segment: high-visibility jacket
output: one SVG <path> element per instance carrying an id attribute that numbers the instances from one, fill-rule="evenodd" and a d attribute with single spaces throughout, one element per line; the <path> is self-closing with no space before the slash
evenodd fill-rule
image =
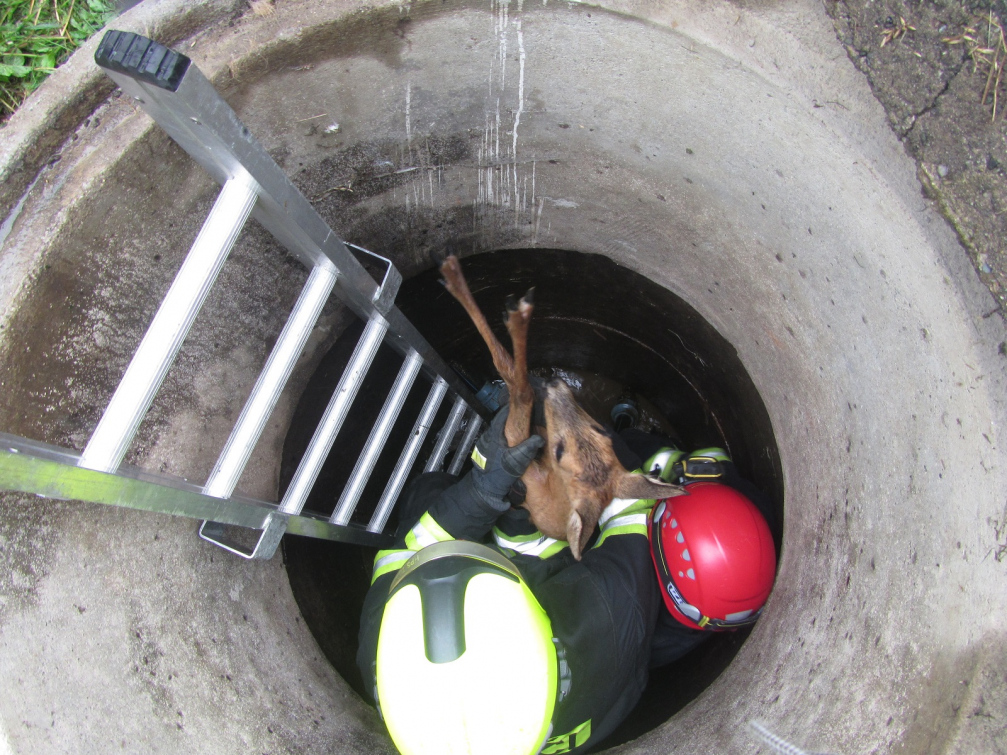
<path id="1" fill-rule="evenodd" d="M 427 497 L 430 507 L 392 549 L 379 552 L 375 558 L 372 584 L 363 606 L 358 663 L 366 689 L 375 690 L 375 662 L 378 634 L 388 588 L 398 570 L 414 552 L 437 541 L 465 539 L 492 544 L 515 563 L 551 621 L 553 632 L 565 651 L 568 673 L 561 668 L 560 689 L 567 692 L 556 705 L 551 736 L 541 753 L 545 755 L 581 752 L 607 736 L 632 711 L 647 683 L 652 635 L 663 604 L 649 552 L 647 517 L 653 502 L 615 499 L 602 513 L 599 534 L 580 562 L 574 560 L 564 542 L 544 537 L 528 523 L 524 512 L 511 512 L 503 516 L 474 500 L 458 495 L 465 485 L 442 486 Z"/>

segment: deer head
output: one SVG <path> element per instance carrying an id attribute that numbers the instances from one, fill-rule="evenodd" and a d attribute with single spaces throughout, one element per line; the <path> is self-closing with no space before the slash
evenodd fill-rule
<path id="1" fill-rule="evenodd" d="M 546 427 L 536 429 L 546 440 L 543 454 L 531 464 L 522 477 L 527 492 L 523 506 L 529 510 L 532 521 L 544 535 L 569 542 L 573 556 L 579 560 L 604 508 L 615 498 L 650 499 L 665 498 L 682 494 L 680 487 L 626 471 L 616 457 L 610 437 L 577 403 L 570 387 L 556 379 L 546 386 L 543 402 Z M 446 288 L 464 307 L 489 348 L 494 364 L 509 389 L 509 412 L 504 432 L 508 443 L 512 447 L 529 437 L 535 395 L 528 379 L 526 356 L 528 327 L 533 308 L 531 290 L 520 301 L 508 300 L 504 320 L 515 350 L 512 357 L 495 337 L 470 293 L 457 258 L 450 256 L 440 265 Z"/>
<path id="2" fill-rule="evenodd" d="M 544 401 L 546 428 L 535 428 L 547 439 L 542 456 L 536 460 L 523 478 L 527 491 L 525 505 L 530 511 L 532 520 L 544 534 L 567 541 L 575 558 L 579 559 L 603 511 L 614 498 L 639 499 L 667 498 L 682 493 L 681 488 L 624 469 L 615 454 L 610 437 L 602 427 L 581 408 L 567 384 L 557 379 L 547 386 Z"/>

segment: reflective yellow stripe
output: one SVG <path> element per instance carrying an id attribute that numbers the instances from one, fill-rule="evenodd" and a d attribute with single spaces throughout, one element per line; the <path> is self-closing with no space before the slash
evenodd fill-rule
<path id="1" fill-rule="evenodd" d="M 548 537 L 537 532 L 530 535 L 508 536 L 495 527 L 493 533 L 495 543 L 500 547 L 514 553 L 546 559 L 560 552 L 568 546 L 567 542 Z"/>
<path id="2" fill-rule="evenodd" d="M 612 517 L 620 515 L 634 506 L 639 503 L 639 499 L 626 499 L 614 498 L 606 507 L 602 512 L 598 521 L 598 526 L 604 529 L 606 524 Z"/>
<path id="3" fill-rule="evenodd" d="M 505 533 L 496 526 L 493 530 L 494 537 L 499 543 L 501 540 L 515 543 L 537 541 L 543 537 L 542 533 L 537 530 L 529 534 L 515 535 L 510 535 Z"/>
<path id="4" fill-rule="evenodd" d="M 602 545 L 607 538 L 614 535 L 633 534 L 640 534 L 647 537 L 647 518 L 656 501 L 648 499 L 620 499 L 616 498 L 606 508 L 599 519 L 601 533 L 593 547 L 596 548 Z"/>
<path id="5" fill-rule="evenodd" d="M 656 501 L 649 499 L 622 499 L 616 498 L 604 509 L 599 519 L 599 525 L 603 532 L 613 519 L 627 515 L 634 514 L 641 514 L 645 517 L 653 507 Z"/>
<path id="6" fill-rule="evenodd" d="M 662 449 L 655 454 L 644 464 L 643 469 L 647 474 L 651 474 L 657 471 L 660 479 L 664 481 L 669 481 L 673 475 L 673 470 L 675 466 L 685 455 L 683 451 L 673 448 L 665 448 Z M 642 471 L 640 470 L 633 470 L 636 472 Z"/>
<path id="7" fill-rule="evenodd" d="M 485 470 L 487 462 L 487 458 L 479 451 L 478 447 L 473 447 L 471 458 L 474 464 L 480 469 Z"/>
<path id="8" fill-rule="evenodd" d="M 724 449 L 717 447 L 710 447 L 693 451 L 689 456 L 690 458 L 695 457 L 707 457 L 712 458 L 718 461 L 730 461 L 730 458 Z"/>
<path id="9" fill-rule="evenodd" d="M 436 542 L 443 542 L 455 539 L 439 525 L 428 512 L 423 515 L 406 536 L 405 541 L 407 548 L 417 551 Z"/>
<path id="10" fill-rule="evenodd" d="M 590 739 L 591 733 L 591 720 L 589 719 L 568 733 L 549 738 L 546 742 L 545 747 L 540 751 L 541 755 L 559 755 L 567 752 L 586 743 Z"/>
<path id="11" fill-rule="evenodd" d="M 422 516 L 405 537 L 405 548 L 379 551 L 375 557 L 372 575 L 372 583 L 382 575 L 399 570 L 411 556 L 426 546 L 455 539 L 441 527 L 428 512 Z"/>
<path id="12" fill-rule="evenodd" d="M 408 549 L 396 549 L 394 550 L 383 550 L 378 552 L 375 558 L 374 563 L 371 584 L 385 574 L 399 570 L 410 557 L 416 552 Z"/>
<path id="13" fill-rule="evenodd" d="M 611 536 L 629 534 L 637 534 L 647 536 L 647 515 L 639 515 L 641 516 L 626 517 L 627 522 L 623 524 L 614 524 L 603 530 L 601 534 L 593 547 L 597 548 L 602 545 L 607 538 Z"/>
<path id="14" fill-rule="evenodd" d="M 563 540 L 554 540 L 553 543 L 539 554 L 539 559 L 546 559 L 561 552 L 568 547 L 568 542 Z"/>

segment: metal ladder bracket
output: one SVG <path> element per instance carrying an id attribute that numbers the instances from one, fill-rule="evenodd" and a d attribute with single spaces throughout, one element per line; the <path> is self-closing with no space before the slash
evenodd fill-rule
<path id="1" fill-rule="evenodd" d="M 355 244 L 344 242 L 346 246 L 385 263 L 386 267 L 385 275 L 372 301 L 375 307 L 381 314 L 386 315 L 392 308 L 403 279 L 401 274 L 391 260 Z"/>
<path id="2" fill-rule="evenodd" d="M 268 515 L 266 526 L 262 529 L 254 546 L 250 548 L 230 537 L 234 527 L 211 521 L 203 521 L 199 531 L 199 537 L 224 549 L 242 558 L 250 560 L 268 560 L 273 556 L 287 528 L 287 517 L 279 512 L 275 512 Z"/>

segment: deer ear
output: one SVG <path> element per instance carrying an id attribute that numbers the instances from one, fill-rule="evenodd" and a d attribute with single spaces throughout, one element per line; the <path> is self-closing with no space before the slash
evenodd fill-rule
<path id="1" fill-rule="evenodd" d="M 682 487 L 654 479 L 642 474 L 626 473 L 617 482 L 615 493 L 615 497 L 625 499 L 661 499 L 686 494 Z"/>
<path id="2" fill-rule="evenodd" d="M 580 515 L 574 507 L 570 513 L 567 524 L 566 533 L 567 540 L 572 554 L 577 561 L 581 560 L 582 552 L 583 521 Z"/>

